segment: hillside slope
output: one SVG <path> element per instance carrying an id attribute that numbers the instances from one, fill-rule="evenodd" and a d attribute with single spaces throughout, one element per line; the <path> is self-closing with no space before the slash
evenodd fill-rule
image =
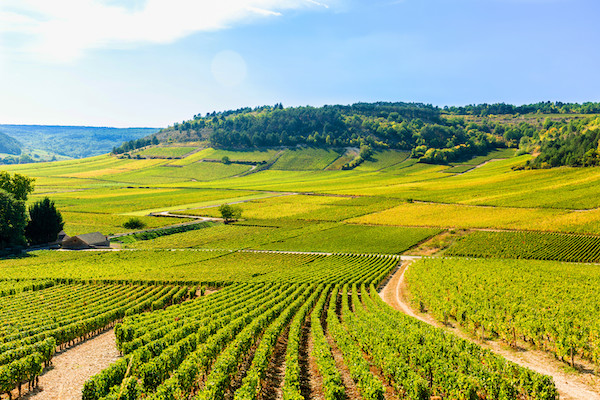
<path id="1" fill-rule="evenodd" d="M 90 157 L 110 152 L 112 148 L 127 140 L 136 139 L 155 133 L 159 129 L 151 128 L 118 128 L 96 127 L 68 126 L 22 125 L 0 125 L 0 131 L 18 140 L 29 150 L 40 150 L 50 153 L 76 158 Z"/>
<path id="2" fill-rule="evenodd" d="M 193 119 L 162 129 L 150 138 L 126 143 L 114 150 L 117 154 L 130 151 L 151 144 L 177 142 L 203 141 L 214 147 L 240 149 L 309 146 L 330 149 L 367 147 L 371 149 L 395 149 L 411 151 L 413 156 L 421 162 L 433 164 L 445 164 L 464 161 L 476 155 L 484 155 L 495 149 L 508 147 L 517 148 L 523 153 L 536 153 L 540 148 L 550 156 L 527 165 L 533 167 L 567 165 L 594 165 L 582 156 L 597 147 L 597 140 L 579 139 L 586 131 L 588 123 L 596 117 L 600 107 L 600 103 L 575 103 L 547 102 L 518 106 L 501 103 L 442 108 L 423 103 L 377 102 L 346 105 L 328 105 L 321 107 L 284 107 L 280 104 L 195 115 Z M 557 137 L 564 141 L 557 146 L 577 147 L 577 157 L 556 157 L 553 150 Z M 568 143 L 564 142 L 566 132 L 576 137 Z"/>
<path id="3" fill-rule="evenodd" d="M 12 137 L 5 134 L 0 131 L 0 153 L 3 153 L 13 155 L 21 155 L 21 144 L 17 140 Z"/>

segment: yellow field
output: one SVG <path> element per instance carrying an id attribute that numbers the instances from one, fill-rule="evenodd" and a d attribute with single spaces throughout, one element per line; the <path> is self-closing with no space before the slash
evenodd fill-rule
<path id="1" fill-rule="evenodd" d="M 576 211 L 555 209 L 476 206 L 452 204 L 416 203 L 405 203 L 399 206 L 379 212 L 348 220 L 348 222 L 363 224 L 410 226 L 422 226 L 456 228 L 478 228 L 531 230 L 584 233 L 600 233 L 600 210 L 582 211 Z"/>

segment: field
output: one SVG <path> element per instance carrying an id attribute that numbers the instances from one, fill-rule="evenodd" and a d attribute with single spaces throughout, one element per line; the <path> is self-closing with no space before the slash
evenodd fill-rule
<path id="1" fill-rule="evenodd" d="M 497 336 L 516 347 L 520 341 L 529 342 L 538 348 L 548 351 L 573 365 L 575 357 L 589 360 L 596 365 L 600 364 L 599 320 L 597 316 L 599 309 L 596 294 L 600 288 L 600 267 L 596 265 L 579 266 L 574 264 L 554 262 L 502 260 L 428 259 L 411 264 L 408 274 L 408 283 L 415 302 L 420 304 L 441 321 L 452 319 L 478 336 Z M 443 270 L 444 280 L 438 279 Z"/>
<path id="2" fill-rule="evenodd" d="M 265 282 L 319 282 L 338 279 L 342 281 L 357 282 L 365 275 L 374 275 L 382 279 L 397 262 L 396 258 L 372 256 L 304 254 L 287 254 L 263 252 L 246 252 L 183 250 L 137 250 L 117 252 L 86 252 L 82 254 L 67 252 L 39 251 L 27 256 L 3 261 L 0 279 L 22 279 L 27 276 L 34 276 L 44 279 L 69 279 L 79 281 L 124 282 L 130 281 L 141 282 L 188 282 L 218 286 L 231 283 L 252 281 Z M 147 260 L 160 260 L 160 264 L 154 263 Z M 382 271 L 386 272 L 382 277 L 378 276 Z"/>
<path id="3" fill-rule="evenodd" d="M 441 231 L 436 229 L 401 227 L 385 227 L 343 224 L 317 231 L 309 235 L 304 234 L 283 240 L 274 242 L 261 246 L 262 249 L 292 251 L 300 251 L 305 250 L 309 251 L 375 253 L 385 253 L 398 254 L 405 251 L 431 236 L 435 235 Z"/>
<path id="4" fill-rule="evenodd" d="M 596 263 L 600 262 L 600 237 L 593 236 L 568 235 L 553 233 L 511 232 L 474 232 L 461 239 L 444 254 L 448 255 L 474 257 L 509 258 L 516 258 L 581 262 L 591 262 Z"/>
<path id="5" fill-rule="evenodd" d="M 88 378 L 82 393 L 84 399 L 169 399 L 193 397 L 203 399 L 308 398 L 429 399 L 433 396 L 456 399 L 556 399 L 558 387 L 551 378 L 508 361 L 481 345 L 397 312 L 379 299 L 380 285 L 401 271 L 401 253 L 422 254 L 419 245 L 428 240 L 449 244 L 444 254 L 487 259 L 434 257 L 413 262 L 407 270 L 408 295 L 414 310 L 422 309 L 443 322 L 455 323 L 472 337 L 503 342 L 513 346 L 538 348 L 573 366 L 575 376 L 600 364 L 598 341 L 600 310 L 595 302 L 600 280 L 597 265 L 522 260 L 528 258 L 597 262 L 600 230 L 600 175 L 595 168 L 566 168 L 530 171 L 512 170 L 531 156 L 513 157 L 509 149 L 455 165 L 426 165 L 409 158 L 407 151 L 381 150 L 354 170 L 342 171 L 340 163 L 356 151 L 307 148 L 242 151 L 207 148 L 186 156 L 178 147 L 157 147 L 144 150 L 150 155 L 179 159 L 120 159 L 106 155 L 87 159 L 12 166 L 6 169 L 36 177 L 36 189 L 29 202 L 49 196 L 63 213 L 67 233 L 127 233 L 122 223 L 136 215 L 150 228 L 168 226 L 191 219 L 150 216 L 158 212 L 219 218 L 218 205 L 235 202 L 242 210 L 242 219 L 234 223 L 206 222 L 198 229 L 143 240 L 143 234 L 114 239 L 115 251 L 34 251 L 0 260 L 0 311 L 7 312 L 0 334 L 0 392 L 17 396 L 18 386 L 35 381 L 56 348 L 67 353 L 72 345 L 113 326 L 121 359 L 99 374 Z M 226 155 L 232 164 L 204 160 L 220 160 Z"/>
<path id="6" fill-rule="evenodd" d="M 320 325 L 320 318 L 326 319 L 331 336 L 347 362 L 361 394 L 366 398 L 383 399 L 384 383 L 372 372 L 362 354 L 361 345 L 390 376 L 391 391 L 412 398 L 429 398 L 430 394 L 458 398 L 483 390 L 489 397 L 510 391 L 514 398 L 525 395 L 531 398 L 550 398 L 554 392 L 552 382 L 528 371 L 506 363 L 491 354 L 465 344 L 423 324 L 401 318 L 378 299 L 376 294 L 361 286 L 362 305 L 356 285 L 352 291 L 353 313 L 349 307 L 348 295 L 339 295 L 348 291 L 347 286 L 301 285 L 276 286 L 260 284 L 229 287 L 216 295 L 188 302 L 179 307 L 173 307 L 162 312 L 127 318 L 116 327 L 117 344 L 125 356 L 106 370 L 87 381 L 83 393 L 83 399 L 98 399 L 124 392 L 135 399 L 141 393 L 153 398 L 171 398 L 178 393 L 198 393 L 201 398 L 254 398 L 266 382 L 278 336 L 285 335 L 288 343 L 282 390 L 286 397 L 301 397 L 301 367 L 297 351 L 303 341 L 300 326 L 311 310 L 313 353 L 318 371 L 323 377 L 323 391 L 328 399 L 346 395 L 332 352 L 332 346 Z M 442 345 L 453 349 L 454 358 L 441 353 L 432 354 L 427 363 L 417 362 L 414 357 L 425 349 Z M 246 373 L 234 390 L 231 385 L 238 380 L 236 372 L 243 354 L 251 356 L 244 368 Z M 405 335 L 405 343 L 392 326 L 399 326 L 424 336 L 417 342 L 417 335 Z M 374 334 L 369 331 L 382 322 L 391 328 Z M 338 302 L 343 303 L 341 320 L 335 311 Z M 357 342 L 368 337 L 381 337 L 380 341 Z M 470 361 L 460 365 L 449 360 L 465 358 Z M 476 368 L 484 364 L 492 364 L 491 368 Z M 410 349 L 408 354 L 398 351 L 402 348 Z M 485 383 L 492 378 L 496 384 Z M 384 355 L 395 356 L 392 361 Z"/>
<path id="7" fill-rule="evenodd" d="M 273 149 L 268 149 L 252 151 L 231 151 L 220 149 L 207 148 L 194 155 L 186 158 L 193 160 L 202 160 L 206 159 L 217 160 L 222 160 L 223 157 L 229 157 L 231 162 L 236 162 L 240 161 L 245 162 L 265 162 L 274 158 L 279 152 Z"/>
<path id="8" fill-rule="evenodd" d="M 425 226 L 445 228 L 513 229 L 518 230 L 532 230 L 574 233 L 591 233 L 600 234 L 600 220 L 596 219 L 600 214 L 597 210 L 593 210 L 581 212 L 563 209 L 475 206 L 456 204 L 416 203 L 403 203 L 394 208 L 348 220 L 353 223 L 384 225 L 392 225 Z"/>
<path id="9" fill-rule="evenodd" d="M 278 196 L 271 195 L 262 199 L 250 201 L 243 204 L 244 217 L 248 219 L 268 220 L 273 218 L 291 220 L 314 221 L 341 221 L 353 217 L 368 214 L 391 207 L 399 203 L 398 200 L 367 196 L 355 197 L 292 195 Z M 178 214 L 189 215 L 197 215 L 213 217 L 217 217 L 221 215 L 216 208 L 193 209 L 182 211 Z"/>
<path id="10" fill-rule="evenodd" d="M 297 150 L 288 150 L 280 157 L 278 159 L 273 166 L 273 169 L 278 170 L 323 170 L 341 156 L 337 151 L 320 149 L 299 149 Z"/>
<path id="11" fill-rule="evenodd" d="M 171 158 L 179 158 L 197 149 L 194 147 L 178 146 L 164 147 L 160 146 L 158 147 L 151 147 L 135 153 L 145 157 Z"/>

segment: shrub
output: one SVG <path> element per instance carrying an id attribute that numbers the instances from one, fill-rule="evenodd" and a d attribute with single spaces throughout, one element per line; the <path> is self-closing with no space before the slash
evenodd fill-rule
<path id="1" fill-rule="evenodd" d="M 147 226 L 146 225 L 141 219 L 140 219 L 136 217 L 132 217 L 123 224 L 123 227 L 129 229 L 141 229 Z"/>

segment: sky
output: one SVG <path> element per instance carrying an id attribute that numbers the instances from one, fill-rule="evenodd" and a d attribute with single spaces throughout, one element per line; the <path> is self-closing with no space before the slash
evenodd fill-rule
<path id="1" fill-rule="evenodd" d="M 337 104 L 379 101 L 423 102 L 440 106 L 501 102 L 521 104 L 543 101 L 581 102 L 600 101 L 600 23 L 600 1 L 591 0 L 160 0 L 0 0 L 0 124 L 38 124 L 137 127 L 164 127 L 208 112 L 280 103 L 286 106 Z"/>

